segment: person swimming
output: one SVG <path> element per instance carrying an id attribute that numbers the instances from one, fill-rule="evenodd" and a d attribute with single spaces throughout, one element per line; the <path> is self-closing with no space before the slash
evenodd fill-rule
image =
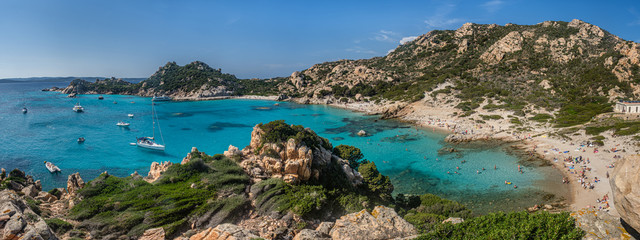
<path id="1" fill-rule="evenodd" d="M 497 170 L 497 165 L 494 165 L 494 170 Z"/>

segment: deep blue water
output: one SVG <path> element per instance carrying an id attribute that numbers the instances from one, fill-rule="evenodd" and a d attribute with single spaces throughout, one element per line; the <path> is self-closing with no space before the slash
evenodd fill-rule
<path id="1" fill-rule="evenodd" d="M 117 176 L 127 176 L 136 171 L 145 176 L 152 162 L 167 161 L 178 162 L 194 147 L 209 154 L 222 153 L 230 144 L 242 148 L 249 144 L 251 131 L 254 125 L 280 119 L 292 124 L 302 125 L 329 139 L 334 145 L 347 144 L 361 148 L 366 159 L 375 162 L 381 172 L 391 177 L 397 193 L 423 194 L 432 193 L 463 202 L 480 212 L 491 210 L 515 210 L 538 203 L 546 192 L 561 193 L 566 190 L 559 184 L 561 175 L 549 167 L 538 167 L 536 163 L 530 164 L 509 153 L 502 147 L 456 147 L 462 152 L 438 155 L 438 150 L 445 146 L 443 134 L 420 128 L 396 121 L 380 120 L 376 117 L 320 105 L 302 105 L 281 101 L 277 107 L 273 101 L 251 100 L 230 100 L 183 102 L 165 102 L 155 105 L 166 148 L 164 152 L 151 151 L 128 145 L 138 136 L 150 136 L 152 132 L 151 103 L 150 98 L 114 95 L 105 95 L 105 100 L 98 100 L 96 95 L 81 95 L 78 99 L 85 109 L 85 113 L 75 113 L 71 109 L 76 101 L 56 92 L 41 92 L 40 89 L 55 85 L 64 86 L 68 83 L 0 83 L 0 166 L 8 170 L 19 168 L 41 180 L 45 189 L 65 186 L 68 174 L 79 172 L 86 182 L 105 171 Z M 43 161 L 52 161 L 63 170 L 62 174 L 50 174 L 44 166 Z M 116 126 L 119 120 L 131 122 L 129 129 Z M 362 129 L 372 135 L 361 138 L 355 134 Z M 86 143 L 78 144 L 76 140 L 81 136 L 86 138 Z M 504 183 L 505 179 L 518 185 L 518 189 Z M 524 166 L 524 174 L 516 172 L 519 164 Z M 20 111 L 24 105 L 30 110 L 26 115 Z M 127 116 L 130 112 L 136 116 L 131 120 Z"/>

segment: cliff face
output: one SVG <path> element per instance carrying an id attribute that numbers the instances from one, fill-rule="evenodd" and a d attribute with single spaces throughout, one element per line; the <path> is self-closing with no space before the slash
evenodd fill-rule
<path id="1" fill-rule="evenodd" d="M 613 194 L 613 198 L 616 208 L 622 219 L 637 231 L 640 231 L 640 166 L 637 161 L 640 161 L 640 155 L 631 155 L 617 161 L 611 177 L 611 185 Z"/>
<path id="2" fill-rule="evenodd" d="M 349 167 L 348 161 L 332 154 L 330 149 L 332 148 L 330 144 L 322 146 L 322 144 L 309 146 L 305 143 L 291 138 L 287 139 L 286 142 L 266 142 L 264 139 L 265 132 L 260 125 L 256 125 L 252 132 L 250 145 L 239 151 L 235 146 L 229 146 L 229 150 L 224 152 L 225 156 L 234 159 L 238 159 L 239 163 L 252 178 L 259 179 L 278 178 L 290 183 L 294 183 L 305 182 L 311 180 L 319 180 L 332 162 L 338 165 L 347 177 L 350 183 L 355 186 L 362 183 L 362 175 Z M 309 129 L 305 129 L 301 131 L 307 131 L 320 142 L 324 141 Z"/>

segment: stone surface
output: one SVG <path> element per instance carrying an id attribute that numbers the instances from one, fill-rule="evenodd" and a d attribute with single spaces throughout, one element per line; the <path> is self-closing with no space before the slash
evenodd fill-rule
<path id="1" fill-rule="evenodd" d="M 164 240 L 165 238 L 165 232 L 163 228 L 161 227 L 157 227 L 159 228 L 154 228 L 146 230 L 143 234 L 138 240 Z"/>
<path id="2" fill-rule="evenodd" d="M 67 190 L 68 194 L 72 197 L 75 197 L 78 191 L 79 190 L 85 186 L 85 183 L 78 172 L 75 173 L 68 176 L 67 186 Z"/>
<path id="3" fill-rule="evenodd" d="M 464 222 L 464 219 L 457 217 L 450 217 L 448 218 L 441 223 L 447 223 L 447 222 L 452 224 L 456 224 Z"/>
<path id="4" fill-rule="evenodd" d="M 14 192 L 10 190 L 0 191 L 0 219 L 0 235 L 2 240 L 27 239 L 35 239 L 56 240 L 57 238 L 41 217 L 34 213 L 28 206 L 23 197 L 19 196 Z"/>
<path id="5" fill-rule="evenodd" d="M 347 240 L 354 239 L 391 239 L 411 236 L 417 233 L 415 227 L 399 216 L 393 209 L 382 206 L 378 206 L 370 213 L 365 210 L 359 212 L 346 215 L 337 220 L 330 232 L 332 239 L 342 239 Z"/>
<path id="6" fill-rule="evenodd" d="M 258 124 L 252 130 L 250 145 L 245 148 L 241 152 L 237 152 L 232 145 L 225 154 L 229 156 L 234 156 L 241 159 L 240 164 L 251 177 L 258 179 L 265 179 L 273 177 L 279 178 L 290 183 L 295 183 L 307 181 L 311 179 L 319 179 L 323 171 L 332 161 L 332 159 L 336 160 L 354 186 L 362 183 L 362 176 L 356 171 L 350 168 L 347 161 L 334 157 L 330 151 L 321 146 L 307 146 L 303 143 L 298 143 L 292 138 L 283 143 L 262 143 L 262 136 L 264 132 Z M 303 131 L 309 131 L 313 134 L 316 134 L 308 128 Z"/>
<path id="7" fill-rule="evenodd" d="M 631 155 L 618 160 L 612 173 L 610 182 L 612 190 L 614 203 L 616 208 L 622 219 L 637 231 L 640 231 L 640 155 Z"/>
<path id="8" fill-rule="evenodd" d="M 21 190 L 21 192 L 25 194 L 26 196 L 35 197 L 38 195 L 39 189 L 38 191 L 35 185 L 29 185 Z"/>
<path id="9" fill-rule="evenodd" d="M 154 162 L 150 165 L 150 170 L 147 177 L 144 178 L 144 180 L 151 183 L 152 182 L 156 181 L 162 174 L 165 171 L 174 163 L 167 161 L 162 163 Z"/>
<path id="10" fill-rule="evenodd" d="M 209 228 L 190 237 L 189 240 L 243 240 L 247 239 L 260 238 L 258 236 L 245 229 L 233 224 L 225 223 L 227 224 L 221 224 L 213 228 Z"/>
<path id="11" fill-rule="evenodd" d="M 324 234 L 329 235 L 332 227 L 334 226 L 334 223 L 332 222 L 321 222 L 316 229 L 316 231 L 317 231 Z"/>
<path id="12" fill-rule="evenodd" d="M 293 240 L 317 240 L 315 239 L 321 240 L 330 239 L 328 235 L 324 234 L 314 230 L 308 229 L 304 229 L 294 236 Z"/>
<path id="13" fill-rule="evenodd" d="M 607 212 L 591 209 L 582 209 L 571 213 L 571 214 L 576 220 L 576 225 L 580 228 L 585 231 L 586 234 L 583 239 L 585 240 L 608 239 L 633 239 L 631 235 L 625 231 L 618 218 L 614 217 Z"/>

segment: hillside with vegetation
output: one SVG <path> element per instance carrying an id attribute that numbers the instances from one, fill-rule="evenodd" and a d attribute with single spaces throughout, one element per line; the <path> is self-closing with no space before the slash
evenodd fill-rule
<path id="1" fill-rule="evenodd" d="M 283 87 L 290 95 L 306 99 L 312 102 L 353 102 L 358 101 L 387 102 L 445 101 L 438 104 L 452 106 L 464 115 L 471 116 L 477 109 L 510 111 L 517 116 L 533 117 L 539 113 L 552 113 L 552 122 L 561 127 L 583 123 L 600 113 L 611 111 L 611 102 L 624 99 L 635 99 L 640 91 L 640 50 L 637 43 L 623 40 L 596 26 L 577 20 L 569 22 L 549 21 L 533 25 L 508 24 L 504 26 L 467 23 L 457 30 L 435 30 L 402 45 L 386 56 L 360 60 L 345 60 L 323 63 L 293 74 L 290 78 L 293 86 Z M 443 98 L 443 94 L 454 98 Z"/>
<path id="2" fill-rule="evenodd" d="M 262 79 L 240 79 L 197 61 L 181 67 L 174 62 L 168 63 L 147 79 L 136 84 L 110 79 L 93 83 L 80 80 L 75 81 L 62 92 L 128 94 L 145 96 L 166 95 L 179 99 L 205 99 L 224 96 L 259 95 L 286 96 L 303 103 L 337 104 L 342 103 L 366 103 L 380 106 L 376 113 L 385 113 L 385 107 L 394 104 L 399 105 L 398 112 L 412 103 L 421 101 L 452 109 L 460 116 L 482 118 L 477 112 L 506 111 L 518 118 L 541 120 L 557 127 L 565 127 L 586 123 L 598 114 L 612 111 L 612 103 L 619 100 L 636 99 L 640 93 L 640 48 L 637 43 L 624 40 L 594 25 L 578 20 L 569 22 L 548 21 L 533 25 L 465 24 L 457 30 L 434 30 L 398 47 L 386 56 L 357 60 L 343 60 L 318 64 L 284 78 Z"/>

